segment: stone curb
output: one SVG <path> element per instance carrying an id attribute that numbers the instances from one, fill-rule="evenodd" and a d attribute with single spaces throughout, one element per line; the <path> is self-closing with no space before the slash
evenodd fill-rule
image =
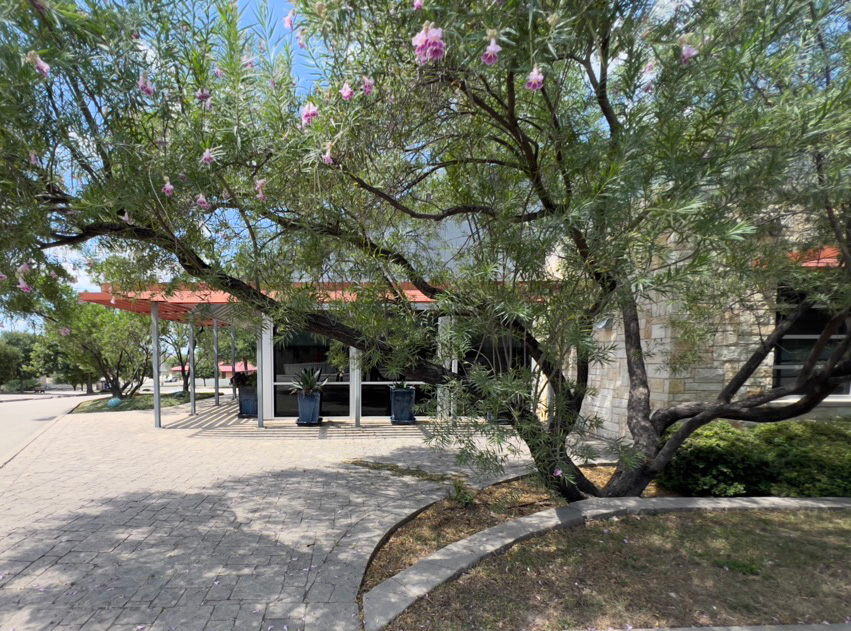
<path id="1" fill-rule="evenodd" d="M 788 510 L 811 509 L 851 509 L 851 498 L 779 498 L 775 497 L 697 498 L 658 497 L 654 498 L 595 498 L 565 507 L 546 510 L 495 526 L 445 547 L 376 586 L 362 597 L 365 631 L 379 631 L 422 596 L 473 567 L 489 556 L 500 552 L 517 543 L 557 528 L 568 528 L 578 526 L 589 520 L 601 520 L 624 515 L 652 515 L 661 513 L 724 510 Z M 776 627 L 730 627 L 717 629 L 775 629 L 794 630 L 794 625 Z M 800 630 L 822 628 L 826 625 L 803 625 Z M 843 631 L 851 631 L 851 625 L 832 625 Z"/>
<path id="2" fill-rule="evenodd" d="M 825 631 L 851 631 L 851 624 L 843 623 L 835 624 L 806 624 L 772 625 L 734 626 L 724 627 L 702 627 L 668 628 L 637 629 L 633 631 Z"/>

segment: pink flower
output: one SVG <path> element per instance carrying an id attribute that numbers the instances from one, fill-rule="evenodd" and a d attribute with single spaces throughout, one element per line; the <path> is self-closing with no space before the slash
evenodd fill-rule
<path id="1" fill-rule="evenodd" d="M 326 151 L 323 156 L 323 160 L 325 164 L 330 166 L 334 164 L 334 160 L 331 154 L 331 147 L 332 149 L 331 143 L 328 143 L 326 147 Z"/>
<path id="2" fill-rule="evenodd" d="M 59 331 L 62 336 L 68 336 L 71 332 L 70 328 L 64 327 L 59 330 Z"/>
<path id="3" fill-rule="evenodd" d="M 121 217 L 122 221 L 123 221 L 129 225 L 132 223 L 131 217 L 128 211 L 124 211 L 124 213 Z"/>
<path id="4" fill-rule="evenodd" d="M 294 28 L 294 21 L 297 16 L 296 10 L 292 8 L 283 21 L 285 27 L 291 30 Z"/>
<path id="5" fill-rule="evenodd" d="M 253 69 L 255 66 L 255 62 L 253 58 L 246 55 L 247 56 L 243 56 L 242 61 L 243 68 L 248 69 Z"/>
<path id="6" fill-rule="evenodd" d="M 528 77 L 525 86 L 528 89 L 532 91 L 539 91 L 542 89 L 544 81 L 544 77 L 537 64 L 533 68 Z"/>
<path id="7" fill-rule="evenodd" d="M 365 96 L 369 96 L 374 90 L 375 82 L 371 77 L 362 76 L 363 86 L 363 91 Z"/>
<path id="8" fill-rule="evenodd" d="M 199 194 L 196 198 L 196 204 L 201 208 L 205 210 L 210 210 L 211 206 L 203 194 Z"/>
<path id="9" fill-rule="evenodd" d="M 168 197 L 172 197 L 174 193 L 174 186 L 170 182 L 169 178 L 164 178 L 165 182 L 164 187 L 163 185 L 162 192 Z"/>
<path id="10" fill-rule="evenodd" d="M 17 268 L 17 274 L 20 276 L 28 272 L 33 268 L 31 263 L 25 263 L 23 264 Z"/>
<path id="11" fill-rule="evenodd" d="M 414 0 L 413 7 L 415 11 L 421 11 L 423 8 L 423 1 L 421 0 Z"/>
<path id="12" fill-rule="evenodd" d="M 297 38 L 299 47 L 303 49 L 306 48 L 306 42 L 307 34 L 305 28 L 300 28 L 297 34 Z"/>
<path id="13" fill-rule="evenodd" d="M 563 475 L 563 473 L 561 469 L 557 467 L 556 467 L 553 472 L 553 476 L 557 478 L 562 477 Z"/>
<path id="14" fill-rule="evenodd" d="M 502 49 L 497 43 L 496 39 L 492 38 L 490 42 L 482 56 L 482 61 L 487 65 L 494 65 L 498 60 L 499 53 Z"/>
<path id="15" fill-rule="evenodd" d="M 140 38 L 140 33 L 138 32 L 133 32 L 131 36 L 133 40 L 139 40 Z"/>
<path id="16" fill-rule="evenodd" d="M 224 71 L 219 67 L 217 66 L 213 68 L 213 73 L 216 77 L 221 78 L 225 76 L 225 75 Z"/>
<path id="17" fill-rule="evenodd" d="M 341 95 L 344 101 L 351 101 L 354 95 L 354 91 L 348 82 L 345 82 L 340 92 Z"/>
<path id="18" fill-rule="evenodd" d="M 215 162 L 215 158 L 210 148 L 207 148 L 202 155 L 201 162 L 209 166 L 214 162 Z"/>
<path id="19" fill-rule="evenodd" d="M 0 274 L 0 282 L 7 280 L 8 278 L 5 274 L 1 273 Z"/>
<path id="20" fill-rule="evenodd" d="M 307 102 L 302 111 L 302 125 L 309 126 L 313 121 L 319 115 L 318 108 L 311 102 Z"/>
<path id="21" fill-rule="evenodd" d="M 30 151 L 29 154 L 29 160 L 30 164 L 34 166 L 38 165 L 38 160 L 35 151 Z"/>
<path id="22" fill-rule="evenodd" d="M 204 88 L 201 88 L 196 92 L 195 97 L 202 104 L 211 98 L 211 95 L 208 89 Z"/>
<path id="23" fill-rule="evenodd" d="M 115 296 L 112 296 L 110 302 L 110 304 L 115 305 L 117 301 L 116 300 Z"/>
<path id="24" fill-rule="evenodd" d="M 264 190 L 266 183 L 266 179 L 258 179 L 255 183 L 255 190 L 257 193 L 257 198 L 262 201 L 267 201 L 267 198 L 264 192 Z"/>
<path id="25" fill-rule="evenodd" d="M 42 60 L 38 54 L 34 51 L 30 51 L 27 55 L 28 61 L 34 65 L 38 73 L 45 79 L 49 77 L 50 67 L 47 63 Z"/>
<path id="26" fill-rule="evenodd" d="M 23 278 L 19 278 L 19 288 L 22 292 L 26 293 L 30 293 L 33 289 Z"/>
<path id="27" fill-rule="evenodd" d="M 685 43 L 682 48 L 681 57 L 682 61 L 682 65 L 687 65 L 689 61 L 698 55 L 699 51 L 695 48 Z"/>
<path id="28" fill-rule="evenodd" d="M 155 91 L 154 85 L 150 81 L 148 77 L 147 73 L 143 73 L 140 77 L 138 82 L 138 86 L 141 92 L 149 96 L 153 96 Z"/>
<path id="29" fill-rule="evenodd" d="M 411 40 L 414 47 L 420 64 L 424 64 L 430 61 L 434 61 L 442 59 L 445 54 L 446 46 L 443 40 L 443 33 L 441 28 L 434 28 L 433 24 L 426 22 L 420 32 Z"/>
<path id="30" fill-rule="evenodd" d="M 49 276 L 54 279 L 58 279 L 58 275 L 57 274 L 55 271 L 50 271 Z"/>

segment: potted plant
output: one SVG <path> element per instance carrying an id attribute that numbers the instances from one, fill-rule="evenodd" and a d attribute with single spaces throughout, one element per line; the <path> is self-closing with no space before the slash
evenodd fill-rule
<path id="1" fill-rule="evenodd" d="M 233 384 L 237 386 L 238 390 L 239 412 L 240 417 L 257 417 L 257 377 L 255 373 L 236 372 L 233 377 Z"/>
<path id="2" fill-rule="evenodd" d="M 321 388 L 328 382 L 327 378 L 320 383 L 321 373 L 320 368 L 307 368 L 294 378 L 290 393 L 297 394 L 299 413 L 296 425 L 317 425 L 323 420 L 319 417 L 321 398 Z"/>
<path id="3" fill-rule="evenodd" d="M 415 424 L 416 420 L 413 414 L 413 409 L 416 393 L 414 387 L 402 380 L 391 385 L 391 423 L 397 425 L 406 425 Z"/>

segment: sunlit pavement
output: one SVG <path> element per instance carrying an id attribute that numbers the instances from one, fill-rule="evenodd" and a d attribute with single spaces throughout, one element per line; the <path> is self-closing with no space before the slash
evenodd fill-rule
<path id="1" fill-rule="evenodd" d="M 327 631 L 360 629 L 356 596 L 369 556 L 386 530 L 413 510 L 445 495 L 444 485 L 344 464 L 347 459 L 361 458 L 444 472 L 458 469 L 450 455 L 429 450 L 423 443 L 424 427 L 395 427 L 382 419 L 359 429 L 347 424 L 328 424 L 321 428 L 298 428 L 291 422 L 276 422 L 263 431 L 251 421 L 236 418 L 234 404 L 217 409 L 208 399 L 199 403 L 200 416 L 187 418 L 185 406 L 163 410 L 164 429 L 154 430 L 151 412 L 67 415 L 40 435 L 0 471 L 0 629 L 105 629 L 171 631 L 247 629 Z"/>

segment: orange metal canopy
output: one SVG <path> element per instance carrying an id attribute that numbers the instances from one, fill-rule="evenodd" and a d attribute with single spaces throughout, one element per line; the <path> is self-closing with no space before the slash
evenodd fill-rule
<path id="1" fill-rule="evenodd" d="M 159 304 L 159 318 L 166 320 L 185 322 L 190 314 L 197 310 L 200 306 L 207 305 L 211 307 L 226 305 L 236 302 L 234 298 L 225 292 L 206 289 L 176 291 L 167 294 L 157 287 L 144 291 L 123 294 L 113 293 L 110 284 L 101 285 L 101 292 L 81 292 L 80 301 L 99 304 L 108 307 L 131 312 L 150 315 L 154 303 Z M 212 326 L 212 319 L 207 314 L 194 322 L 200 326 Z M 222 325 L 227 321 L 221 321 Z"/>
<path id="2" fill-rule="evenodd" d="M 150 315 L 153 302 L 159 304 L 159 318 L 166 320 L 187 322 L 190 314 L 194 312 L 199 314 L 200 318 L 196 317 L 195 323 L 200 326 L 212 326 L 211 313 L 215 314 L 220 324 L 227 324 L 227 318 L 225 314 L 220 318 L 215 312 L 227 312 L 223 307 L 239 302 L 228 293 L 207 288 L 190 289 L 167 292 L 156 286 L 144 291 L 120 293 L 113 293 L 111 285 L 103 284 L 100 292 L 81 292 L 80 301 L 99 304 L 108 307 L 136 313 Z M 325 300 L 329 302 L 353 300 L 357 299 L 356 283 L 324 283 L 321 287 L 325 294 Z M 403 283 L 399 288 L 410 302 L 423 304 L 434 302 L 410 283 Z M 269 292 L 273 297 L 275 292 Z"/>
<path id="3" fill-rule="evenodd" d="M 840 248 L 834 246 L 824 247 L 825 248 L 811 250 L 804 252 L 797 252 L 792 255 L 793 260 L 800 261 L 803 267 L 840 267 Z"/>

